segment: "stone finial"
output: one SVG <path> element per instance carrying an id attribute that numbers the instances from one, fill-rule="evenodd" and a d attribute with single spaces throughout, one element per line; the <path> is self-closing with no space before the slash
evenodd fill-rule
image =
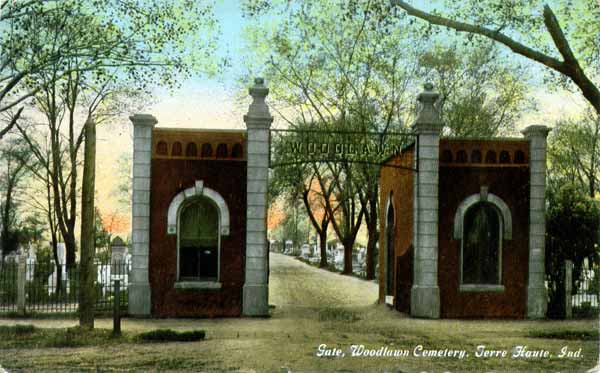
<path id="1" fill-rule="evenodd" d="M 249 94 L 252 96 L 253 100 L 249 107 L 248 113 L 245 117 L 252 118 L 259 118 L 272 119 L 267 105 L 265 99 L 269 92 L 269 90 L 264 83 L 264 78 L 255 78 L 254 86 L 249 89 Z"/>
<path id="2" fill-rule="evenodd" d="M 125 244 L 123 240 L 118 236 L 117 236 L 112 240 L 111 245 L 112 246 L 125 246 Z"/>
<path id="3" fill-rule="evenodd" d="M 542 125 L 530 125 L 520 132 L 527 138 L 529 138 L 534 136 L 547 137 L 548 134 L 552 129 L 546 126 Z"/>
<path id="4" fill-rule="evenodd" d="M 153 115 L 149 114 L 135 114 L 129 117 L 129 118 L 135 126 L 136 125 L 149 126 L 153 126 L 159 122 L 157 120 Z"/>
<path id="5" fill-rule="evenodd" d="M 424 86 L 424 91 L 418 95 L 417 100 L 420 104 L 420 109 L 414 124 L 413 123 L 413 128 L 416 132 L 427 131 L 435 131 L 440 132 L 443 126 L 440 116 L 435 104 L 439 97 L 439 93 L 433 91 L 433 84 L 428 82 Z"/>

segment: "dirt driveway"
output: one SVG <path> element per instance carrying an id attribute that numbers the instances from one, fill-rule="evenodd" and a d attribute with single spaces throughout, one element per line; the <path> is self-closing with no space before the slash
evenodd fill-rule
<path id="1" fill-rule="evenodd" d="M 593 330 L 598 327 L 595 319 L 563 322 L 422 320 L 409 318 L 384 306 L 375 304 L 377 297 L 377 284 L 313 268 L 292 258 L 278 254 L 271 254 L 270 303 L 274 306 L 271 318 L 263 319 L 248 318 L 207 320 L 173 319 L 146 320 L 126 319 L 122 325 L 126 333 L 163 327 L 181 330 L 201 328 L 207 330 L 207 339 L 199 343 L 134 344 L 79 348 L 0 350 L 0 364 L 6 368 L 19 368 L 28 370 L 75 369 L 142 371 L 155 370 L 190 371 L 337 371 L 441 372 L 486 371 L 502 372 L 565 371 L 583 372 L 595 365 L 598 355 L 598 341 L 571 338 L 572 332 Z M 31 323 L 47 327 L 62 327 L 76 324 L 75 320 L 0 320 L 0 324 Z M 511 357 L 519 346 L 526 346 L 525 351 L 549 350 L 550 357 Z M 506 351 L 509 357 L 476 357 L 479 346 L 486 346 L 485 350 Z M 557 357 L 566 345 L 571 352 L 581 350 L 578 357 Z M 97 320 L 97 327 L 110 328 L 110 320 Z M 540 338 L 540 333 L 554 332 L 558 337 Z M 334 354 L 338 348 L 340 357 L 316 356 L 328 353 Z M 363 355 L 352 356 L 361 346 Z"/>

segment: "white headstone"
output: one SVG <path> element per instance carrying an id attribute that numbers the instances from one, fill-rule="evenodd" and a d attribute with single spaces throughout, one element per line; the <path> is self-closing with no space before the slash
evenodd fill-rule
<path id="1" fill-rule="evenodd" d="M 66 247 L 64 243 L 58 243 L 57 245 L 57 249 L 58 259 L 60 264 L 65 265 L 66 263 Z"/>

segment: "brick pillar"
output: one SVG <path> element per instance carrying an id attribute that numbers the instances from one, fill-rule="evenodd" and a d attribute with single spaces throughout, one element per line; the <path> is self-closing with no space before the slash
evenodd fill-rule
<path id="1" fill-rule="evenodd" d="M 253 99 L 247 114 L 243 117 L 247 128 L 247 200 L 245 282 L 243 290 L 243 315 L 248 316 L 268 316 L 268 258 L 266 221 L 267 211 L 266 197 L 268 178 L 269 154 L 270 135 L 269 130 L 273 119 L 265 102 L 266 97 L 269 91 L 262 78 L 255 78 L 255 85 L 248 91 Z"/>
<path id="2" fill-rule="evenodd" d="M 550 129 L 541 125 L 528 126 L 522 133 L 529 142 L 530 192 L 529 227 L 529 254 L 527 300 L 527 317 L 531 319 L 545 318 L 547 308 L 547 291 L 545 285 L 545 191 L 546 165 L 546 139 Z"/>
<path id="3" fill-rule="evenodd" d="M 416 317 L 433 318 L 440 318 L 440 299 L 438 283 L 438 191 L 439 169 L 439 139 L 443 124 L 434 105 L 440 95 L 434 91 L 432 84 L 425 84 L 425 91 L 418 95 L 418 100 L 421 105 L 419 114 L 413 126 L 413 130 L 417 135 L 416 164 L 418 171 L 415 175 L 414 196 L 414 279 L 411 291 L 411 315 Z"/>
<path id="4" fill-rule="evenodd" d="M 135 316 L 149 316 L 151 311 L 151 296 L 148 273 L 150 224 L 150 198 L 152 130 L 157 121 L 151 114 L 135 114 L 129 118 L 134 124 L 133 163 L 133 183 L 132 188 L 133 192 L 132 209 L 132 268 L 128 292 L 129 296 L 129 314 Z"/>

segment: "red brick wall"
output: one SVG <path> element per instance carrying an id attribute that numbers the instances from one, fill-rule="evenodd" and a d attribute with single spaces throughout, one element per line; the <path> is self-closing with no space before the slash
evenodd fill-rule
<path id="1" fill-rule="evenodd" d="M 164 317 L 205 317 L 238 316 L 242 313 L 242 290 L 244 282 L 246 215 L 246 161 L 223 160 L 163 159 L 153 158 L 152 163 L 151 204 L 151 222 L 149 268 L 150 283 L 152 291 L 152 315 Z M 196 180 L 203 180 L 205 186 L 219 192 L 226 202 L 230 213 L 230 235 L 221 237 L 220 270 L 222 288 L 217 290 L 183 290 L 174 288 L 177 272 L 177 235 L 167 235 L 167 211 L 172 198 L 183 190 L 192 186 Z"/>
<path id="2" fill-rule="evenodd" d="M 528 146 L 526 141 L 467 141 L 441 140 L 440 145 L 440 155 L 444 149 L 456 154 L 461 149 L 470 155 L 473 149 L 480 150 L 484 155 L 488 149 L 507 150 L 511 156 L 511 163 L 483 164 L 464 164 L 442 163 L 440 168 L 439 187 L 439 244 L 438 279 L 441 301 L 441 317 L 446 318 L 524 318 L 526 310 L 526 293 L 528 265 L 529 164 L 514 164 L 512 156 L 517 149 L 524 152 L 526 162 L 528 158 Z M 460 203 L 469 196 L 480 192 L 480 185 L 489 186 L 489 192 L 498 196 L 509 206 L 512 216 L 512 240 L 504 240 L 502 247 L 502 284 L 506 287 L 504 292 L 494 293 L 459 292 L 460 272 L 460 257 L 461 241 L 453 239 L 454 216 Z"/>
<path id="3" fill-rule="evenodd" d="M 380 206 L 379 217 L 380 221 L 379 260 L 379 303 L 385 303 L 386 265 L 385 258 L 387 251 L 385 244 L 387 202 L 391 193 L 394 208 L 395 218 L 394 244 L 395 248 L 394 269 L 392 293 L 395 297 L 395 307 L 402 312 L 410 312 L 410 289 L 412 285 L 412 258 L 413 224 L 413 185 L 414 171 L 407 169 L 392 167 L 382 167 L 380 174 Z M 400 155 L 393 157 L 385 164 L 389 166 L 402 166 L 408 168 L 413 168 L 413 159 L 414 149 L 412 145 Z"/>

